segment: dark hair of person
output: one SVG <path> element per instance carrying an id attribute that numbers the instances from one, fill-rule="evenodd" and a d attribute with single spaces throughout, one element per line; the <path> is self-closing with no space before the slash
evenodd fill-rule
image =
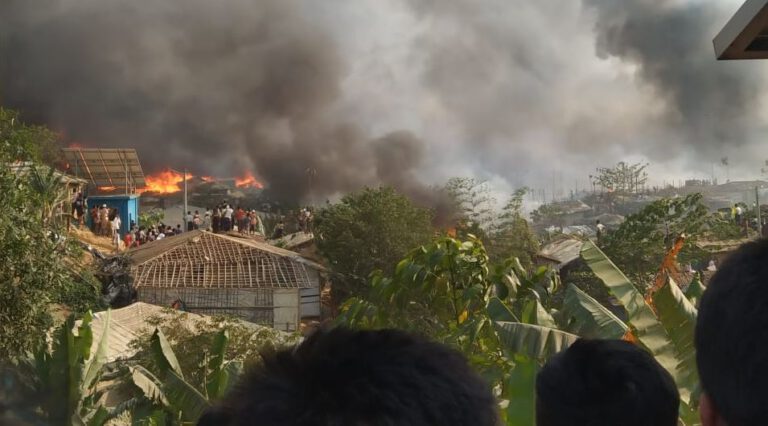
<path id="1" fill-rule="evenodd" d="M 565 351 L 553 357 L 538 374 L 536 382 L 536 426 L 566 426 L 579 425 L 602 426 L 616 425 L 627 426 L 674 426 L 678 425 L 679 394 L 671 375 L 659 365 L 649 353 L 631 343 L 619 340 L 594 340 L 580 339 Z"/>
<path id="2" fill-rule="evenodd" d="M 443 345 L 397 330 L 358 331 L 344 328 L 317 331 L 296 348 L 263 355 L 263 363 L 248 372 L 234 389 L 219 403 L 206 412 L 199 421 L 198 426 L 219 425 L 302 426 L 358 425 L 362 426 L 417 425 L 451 426 L 461 425 L 494 426 L 498 424 L 496 402 L 490 389 L 476 373 L 472 371 L 463 355 Z"/>
<path id="3" fill-rule="evenodd" d="M 765 391 L 768 380 L 768 341 L 764 338 L 768 327 L 768 240 L 746 243 L 728 256 L 712 278 L 700 301 L 696 329 L 695 340 L 697 363 L 702 387 L 711 400 L 720 416 L 731 426 L 764 424 L 768 419 L 768 395 Z"/>

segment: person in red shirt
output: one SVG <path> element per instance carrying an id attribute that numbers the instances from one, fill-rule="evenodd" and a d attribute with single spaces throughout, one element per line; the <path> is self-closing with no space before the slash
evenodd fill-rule
<path id="1" fill-rule="evenodd" d="M 238 227 L 238 230 L 242 231 L 244 224 L 245 211 L 240 207 L 238 206 L 236 211 L 235 216 L 236 223 Z"/>

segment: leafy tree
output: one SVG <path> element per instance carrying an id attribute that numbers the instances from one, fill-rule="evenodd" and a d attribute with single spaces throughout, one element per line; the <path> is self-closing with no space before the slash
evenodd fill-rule
<path id="1" fill-rule="evenodd" d="M 631 164 L 621 161 L 614 166 L 609 168 L 605 167 L 597 169 L 597 174 L 590 177 L 593 184 L 597 185 L 606 190 L 620 194 L 638 193 L 647 181 L 648 175 L 646 171 L 649 163 L 635 163 Z"/>
<path id="2" fill-rule="evenodd" d="M 74 300 L 69 290 L 75 290 L 79 294 L 88 293 L 90 297 L 77 299 L 96 302 L 99 293 L 90 280 L 83 284 L 80 278 L 90 274 L 79 263 L 82 252 L 76 244 L 63 237 L 63 230 L 46 219 L 46 213 L 52 198 L 37 190 L 27 174 L 18 173 L 11 165 L 19 161 L 36 161 L 38 154 L 29 148 L 42 145 L 37 139 L 43 130 L 25 126 L 6 110 L 0 110 L 0 204 L 6 207 L 0 218 L 0 257 L 3 261 L 3 266 L 0 270 L 0 359 L 22 354 L 36 348 L 52 324 L 49 308 L 50 303 Z M 82 303 L 75 309 L 82 312 L 90 308 Z M 47 182 L 47 173 L 40 178 Z"/>
<path id="3" fill-rule="evenodd" d="M 146 227 L 150 227 L 155 226 L 161 224 L 165 217 L 164 211 L 160 209 L 156 209 L 152 208 L 139 214 L 139 223 Z"/>
<path id="4" fill-rule="evenodd" d="M 494 227 L 497 219 L 496 200 L 491 194 L 490 187 L 487 182 L 479 181 L 473 178 L 455 177 L 448 180 L 443 189 L 453 204 L 454 216 L 450 221 L 456 224 L 457 236 L 464 238 L 471 234 L 479 237 L 485 241 L 489 230 Z"/>
<path id="5" fill-rule="evenodd" d="M 408 198 L 391 188 L 384 187 L 375 189 L 369 188 L 345 196 L 339 203 L 329 205 L 322 209 L 317 216 L 315 228 L 318 249 L 321 255 L 325 257 L 333 271 L 339 274 L 334 280 L 334 299 L 343 300 L 345 294 L 363 294 L 368 275 L 375 270 L 390 268 L 412 248 L 428 242 L 434 234 L 431 224 L 431 214 L 428 210 L 415 206 Z"/>
<path id="6" fill-rule="evenodd" d="M 59 141 L 55 133 L 42 126 L 27 125 L 21 121 L 19 113 L 12 110 L 0 107 L 0 141 L 9 142 L 17 151 L 17 155 L 14 160 L 25 161 L 32 161 L 39 163 L 50 165 L 60 159 L 60 146 Z"/>
<path id="7" fill-rule="evenodd" d="M 682 197 L 657 200 L 643 208 L 640 212 L 628 216 L 623 224 L 605 237 L 602 248 L 620 269 L 635 279 L 638 284 L 647 284 L 677 237 L 684 233 L 688 237 L 680 254 L 681 261 L 685 262 L 698 260 L 705 255 L 695 244 L 697 236 L 708 226 L 709 212 L 702 202 L 702 195 L 697 193 Z"/>
<path id="8" fill-rule="evenodd" d="M 559 286 L 548 271 L 527 272 L 514 260 L 492 264 L 479 240 L 459 241 L 447 238 L 413 251 L 399 263 L 393 275 L 374 274 L 371 292 L 365 297 L 350 299 L 344 306 L 338 322 L 359 327 L 397 327 L 422 333 L 460 349 L 498 392 L 504 420 L 509 425 L 533 425 L 535 376 L 539 368 L 554 354 L 566 348 L 579 337 L 627 339 L 649 351 L 674 377 L 682 396 L 681 419 L 688 423 L 696 419 L 696 373 L 692 339 L 697 310 L 671 279 L 646 298 L 600 249 L 590 242 L 585 243 L 582 253 L 584 261 L 605 287 L 621 304 L 625 321 L 574 285 Z M 550 295 L 565 292 L 561 310 L 548 309 Z"/>
<path id="9" fill-rule="evenodd" d="M 522 213 L 523 199 L 528 192 L 528 188 L 517 189 L 504 207 L 497 226 L 493 229 L 487 245 L 490 257 L 494 260 L 517 258 L 524 267 L 529 268 L 533 265 L 533 259 L 540 247 L 539 241 Z"/>

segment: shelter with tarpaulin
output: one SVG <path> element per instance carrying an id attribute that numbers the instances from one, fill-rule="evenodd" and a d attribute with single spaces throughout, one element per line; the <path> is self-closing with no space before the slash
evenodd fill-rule
<path id="1" fill-rule="evenodd" d="M 130 273 L 138 301 L 163 306 L 176 306 L 194 313 L 209 315 L 225 315 L 286 331 L 297 331 L 303 320 L 320 319 L 320 292 L 325 273 L 324 267 L 293 252 L 251 239 L 196 230 L 150 243 L 126 252 L 130 265 Z"/>

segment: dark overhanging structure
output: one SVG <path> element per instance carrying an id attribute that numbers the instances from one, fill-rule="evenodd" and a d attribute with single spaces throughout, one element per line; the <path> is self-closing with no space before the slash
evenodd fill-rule
<path id="1" fill-rule="evenodd" d="M 713 41 L 716 56 L 718 60 L 755 59 L 768 59 L 768 0 L 747 0 L 727 23 Z"/>

